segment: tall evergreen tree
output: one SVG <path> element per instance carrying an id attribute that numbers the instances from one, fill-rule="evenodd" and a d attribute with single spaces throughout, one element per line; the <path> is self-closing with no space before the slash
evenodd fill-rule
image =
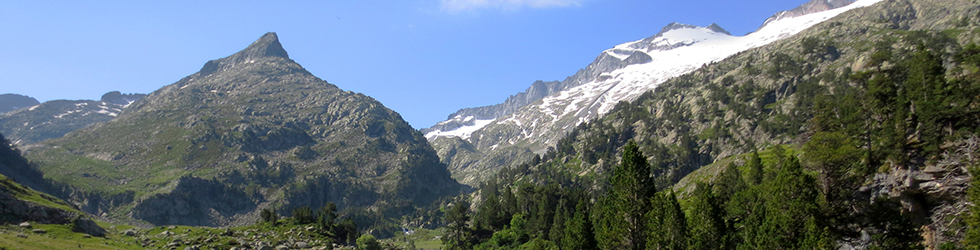
<path id="1" fill-rule="evenodd" d="M 446 248 L 451 250 L 458 249 L 471 249 L 472 232 L 468 224 L 470 218 L 469 211 L 470 203 L 463 199 L 458 199 L 446 212 L 446 217 L 447 229 L 446 234 L 442 239 L 443 244 Z"/>
<path id="2" fill-rule="evenodd" d="M 646 247 L 647 230 L 643 218 L 649 212 L 651 207 L 649 199 L 656 193 L 653 177 L 645 156 L 640 152 L 636 143 L 630 140 L 623 149 L 621 164 L 613 169 L 613 175 L 610 180 L 611 188 L 609 192 L 609 202 L 604 206 L 611 206 L 604 209 L 601 219 L 603 220 L 601 230 L 606 230 L 600 237 L 604 247 L 615 247 L 616 242 L 620 242 L 623 249 L 642 249 Z M 614 233 L 617 229 L 621 228 L 622 234 Z"/>
<path id="3" fill-rule="evenodd" d="M 683 211 L 672 190 L 668 190 L 658 194 L 651 200 L 653 209 L 648 213 L 645 219 L 649 230 L 646 249 L 666 249 L 677 250 L 686 249 L 688 236 L 687 227 L 687 222 Z"/>
<path id="4" fill-rule="evenodd" d="M 689 227 L 689 239 L 687 249 L 695 250 L 724 249 L 728 248 L 727 242 L 729 238 L 726 234 L 722 211 L 718 206 L 710 184 L 703 183 L 699 183 L 695 189 L 689 210 L 691 215 L 687 218 Z"/>
<path id="5" fill-rule="evenodd" d="M 589 208 L 586 200 L 582 198 L 576 206 L 575 213 L 566 223 L 564 237 L 561 242 L 561 249 L 572 250 L 583 250 L 598 249 L 598 244 L 596 241 L 593 226 L 591 221 Z"/>
<path id="6" fill-rule="evenodd" d="M 318 228 L 323 232 L 332 232 L 336 224 L 337 214 L 337 205 L 333 202 L 327 202 L 324 207 L 319 208 L 316 217 L 316 223 Z"/>
<path id="7" fill-rule="evenodd" d="M 814 179 L 804 173 L 797 158 L 794 156 L 790 156 L 785 159 L 774 180 L 766 185 L 767 191 L 765 195 L 766 199 L 767 214 L 762 225 L 762 237 L 758 238 L 762 248 L 773 249 L 797 248 L 805 240 L 806 228 L 806 220 L 819 215 L 819 208 L 817 204 L 818 193 Z"/>
<path id="8" fill-rule="evenodd" d="M 748 172 L 748 177 L 749 183 L 753 185 L 757 185 L 761 183 L 763 179 L 763 165 L 757 149 L 753 149 L 752 153 L 749 157 L 747 164 Z"/>

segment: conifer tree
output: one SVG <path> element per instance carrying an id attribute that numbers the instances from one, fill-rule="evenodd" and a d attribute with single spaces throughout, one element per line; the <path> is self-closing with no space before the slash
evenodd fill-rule
<path id="1" fill-rule="evenodd" d="M 316 216 L 316 223 L 318 228 L 323 232 L 333 232 L 336 222 L 337 214 L 336 215 L 337 209 L 335 202 L 327 202 L 324 206 L 319 209 Z"/>
<path id="2" fill-rule="evenodd" d="M 601 205 L 610 207 L 603 208 L 601 227 L 600 242 L 605 247 L 616 248 L 620 243 L 623 249 L 631 249 L 635 250 L 645 248 L 647 235 L 646 224 L 643 219 L 650 210 L 650 199 L 656 192 L 653 177 L 645 156 L 640 152 L 636 143 L 631 139 L 623 149 L 621 164 L 613 169 L 613 175 L 610 180 L 611 188 L 609 192 L 608 202 Z"/>
<path id="3" fill-rule="evenodd" d="M 645 219 L 649 230 L 646 249 L 670 249 L 677 250 L 686 249 L 687 243 L 687 222 L 684 213 L 679 204 L 672 190 L 670 190 L 657 194 L 651 201 L 653 209 L 647 215 Z"/>
<path id="4" fill-rule="evenodd" d="M 575 214 L 566 223 L 564 237 L 561 242 L 561 249 L 574 250 L 582 250 L 599 249 L 595 238 L 593 226 L 590 216 L 590 212 L 588 206 L 587 201 L 583 199 L 576 205 Z"/>
<path id="5" fill-rule="evenodd" d="M 763 179 L 763 165 L 757 149 L 753 149 L 752 153 L 749 157 L 747 164 L 748 171 L 748 179 L 749 183 L 753 185 L 757 185 L 761 183 Z"/>
<path id="6" fill-rule="evenodd" d="M 443 245 L 448 249 L 470 249 L 472 236 L 472 233 L 469 227 L 468 222 L 470 218 L 469 209 L 470 204 L 464 199 L 458 199 L 446 212 L 447 229 L 446 234 L 442 239 Z"/>
<path id="7" fill-rule="evenodd" d="M 694 192 L 690 207 L 690 215 L 687 219 L 690 226 L 689 231 L 689 239 L 687 249 L 696 250 L 721 249 L 727 249 L 727 244 L 728 239 L 721 209 L 717 207 L 717 203 L 713 193 L 712 193 L 710 184 L 703 183 L 699 183 Z"/>

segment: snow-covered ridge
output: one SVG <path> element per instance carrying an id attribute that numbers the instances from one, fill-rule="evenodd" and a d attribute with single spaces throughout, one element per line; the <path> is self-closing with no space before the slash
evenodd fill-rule
<path id="1" fill-rule="evenodd" d="M 620 101 L 631 101 L 643 93 L 653 89 L 668 79 L 688 73 L 706 64 L 718 61 L 743 51 L 762 46 L 792 36 L 819 23 L 853 9 L 869 6 L 882 0 L 859 0 L 844 7 L 793 17 L 782 17 L 767 23 L 757 31 L 743 36 L 733 36 L 716 26 L 702 27 L 673 24 L 656 36 L 618 45 L 602 53 L 623 60 L 641 53 L 649 56 L 651 60 L 633 64 L 601 74 L 590 82 L 550 95 L 512 114 L 489 121 L 483 120 L 448 131 L 431 131 L 425 135 L 431 140 L 441 136 L 455 136 L 467 139 L 474 133 L 499 125 L 516 127 L 523 138 L 499 138 L 495 145 L 512 143 L 514 139 L 531 141 L 541 144 L 537 151 L 545 148 L 566 131 L 580 123 L 607 113 Z M 467 118 L 456 117 L 445 122 Z"/>

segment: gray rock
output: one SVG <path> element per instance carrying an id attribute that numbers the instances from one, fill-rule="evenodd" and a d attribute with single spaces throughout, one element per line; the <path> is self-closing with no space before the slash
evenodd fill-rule
<path id="1" fill-rule="evenodd" d="M 18 225 L 18 226 L 24 228 L 31 228 L 31 224 L 28 222 L 23 222 Z"/>
<path id="2" fill-rule="evenodd" d="M 34 229 L 31 231 L 38 234 L 42 234 L 47 233 L 46 230 L 42 229 Z"/>
<path id="3" fill-rule="evenodd" d="M 303 249 L 309 248 L 311 246 L 306 242 L 299 241 L 301 242 L 296 242 L 294 245 L 296 248 Z"/>
<path id="4" fill-rule="evenodd" d="M 136 236 L 138 232 L 134 229 L 128 229 L 121 232 L 123 235 L 130 236 Z"/>

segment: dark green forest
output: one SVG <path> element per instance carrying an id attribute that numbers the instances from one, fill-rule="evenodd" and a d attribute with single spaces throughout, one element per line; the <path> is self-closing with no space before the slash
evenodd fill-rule
<path id="1" fill-rule="evenodd" d="M 751 78 L 741 81 L 729 76 L 717 82 L 701 82 L 698 76 L 683 76 L 633 102 L 620 104 L 604 119 L 582 124 L 547 154 L 517 167 L 506 169 L 481 185 L 471 204 L 463 197 L 446 212 L 447 234 L 443 241 L 449 249 L 837 249 L 843 242 L 864 242 L 868 249 L 925 249 L 923 210 L 908 209 L 898 200 L 869 193 L 867 186 L 873 186 L 877 178 L 899 170 L 919 170 L 950 160 L 948 154 L 976 140 L 980 127 L 980 45 L 959 46 L 956 40 L 940 32 L 910 32 L 875 44 L 862 70 L 826 71 L 812 78 L 812 61 L 835 60 L 836 44 L 818 39 L 803 39 L 799 46 L 803 56 L 771 55 L 771 65 L 741 65 L 739 71 L 776 79 L 794 79 L 780 90 L 795 97 L 779 100 L 794 102 L 789 112 L 773 112 L 774 91 L 755 84 Z M 679 126 L 725 113 L 718 109 L 696 114 L 675 111 L 669 100 L 674 90 L 701 84 L 709 85 L 712 100 L 754 121 L 753 127 L 791 138 L 783 145 L 743 139 L 734 146 L 744 153 L 727 157 L 731 160 L 714 159 L 698 143 L 733 136 L 736 124 L 722 122 L 697 134 L 693 128 L 680 129 L 675 144 L 662 144 L 657 135 L 639 136 L 635 126 L 610 126 L 609 120 L 624 124 L 652 124 Z M 976 248 L 980 239 L 980 210 L 972 208 L 951 220 L 949 230 L 939 234 L 958 240 L 940 245 L 942 249 Z M 684 176 L 716 161 L 722 170 L 715 177 L 698 180 L 686 190 L 672 189 Z M 655 116 L 646 103 L 666 101 L 664 116 Z M 582 163 L 617 162 L 592 171 L 582 171 Z M 980 201 L 976 185 L 970 185 L 969 202 Z M 892 44 L 911 45 L 897 48 Z"/>

